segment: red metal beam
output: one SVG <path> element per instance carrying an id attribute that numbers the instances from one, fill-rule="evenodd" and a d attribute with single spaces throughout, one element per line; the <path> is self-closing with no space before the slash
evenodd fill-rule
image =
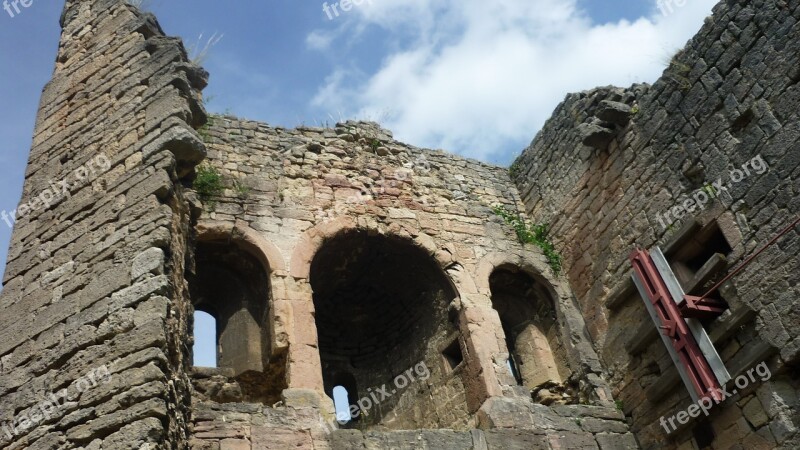
<path id="1" fill-rule="evenodd" d="M 701 319 L 712 319 L 717 317 L 725 311 L 729 307 L 726 303 L 720 300 L 689 295 L 684 295 L 684 301 L 680 306 L 680 311 L 683 317 L 689 317 Z"/>
<path id="2" fill-rule="evenodd" d="M 642 283 L 648 297 L 646 300 L 652 304 L 658 315 L 662 332 L 669 340 L 676 352 L 681 363 L 685 368 L 693 388 L 700 398 L 710 397 L 718 401 L 723 400 L 719 384 L 714 373 L 705 357 L 702 353 L 684 319 L 679 308 L 673 300 L 670 293 L 649 254 L 641 249 L 636 249 L 630 256 L 635 275 Z"/>

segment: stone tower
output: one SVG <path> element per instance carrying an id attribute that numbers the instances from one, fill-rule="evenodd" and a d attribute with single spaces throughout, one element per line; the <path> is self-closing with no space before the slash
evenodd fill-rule
<path id="1" fill-rule="evenodd" d="M 189 61 L 180 39 L 166 37 L 154 17 L 120 0 L 67 0 L 61 22 L 63 30 L 53 80 L 44 88 L 0 301 L 0 447 L 11 449 L 515 449 L 734 448 L 796 448 L 798 318 L 796 314 L 799 232 L 790 232 L 717 292 L 727 303 L 727 312 L 704 325 L 733 377 L 763 369 L 721 405 L 668 431 L 658 421 L 687 407 L 691 401 L 632 284 L 627 256 L 633 248 L 661 246 L 686 292 L 706 287 L 768 240 L 799 212 L 798 90 L 798 7 L 778 0 L 724 1 L 655 85 L 600 89 L 569 96 L 510 170 L 394 141 L 390 132 L 371 122 L 347 122 L 328 128 L 287 129 L 205 112 L 201 93 L 209 74 Z M 201 311 L 216 319 L 217 368 L 192 366 L 193 314 Z M 673 207 L 717 180 L 716 196 L 679 215 Z M 512 228 L 521 220 L 550 224 L 556 252 L 528 229 Z M 345 390 L 351 414 L 336 416 L 333 390 Z"/>

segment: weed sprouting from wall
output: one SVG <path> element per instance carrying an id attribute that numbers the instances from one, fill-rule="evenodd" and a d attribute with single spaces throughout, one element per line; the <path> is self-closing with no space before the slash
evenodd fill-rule
<path id="1" fill-rule="evenodd" d="M 204 164 L 197 167 L 197 176 L 194 182 L 193 187 L 202 201 L 209 204 L 212 209 L 214 204 L 213 199 L 221 195 L 224 190 L 224 186 L 222 180 L 222 176 L 217 169 L 207 164 Z"/>
<path id="2" fill-rule="evenodd" d="M 221 41 L 225 34 L 219 34 L 215 32 L 205 41 L 203 39 L 203 34 L 199 35 L 196 43 L 189 46 L 188 51 L 191 62 L 196 65 L 202 65 L 207 59 L 211 49 Z"/>
<path id="3" fill-rule="evenodd" d="M 213 126 L 215 122 L 215 118 L 213 115 L 209 115 L 205 124 L 198 128 L 197 131 L 204 143 L 209 144 L 212 139 L 209 130 Z"/>
<path id="4" fill-rule="evenodd" d="M 494 213 L 500 217 L 509 225 L 514 229 L 520 242 L 533 244 L 539 247 L 543 252 L 549 264 L 555 275 L 559 275 L 562 268 L 562 257 L 556 250 L 549 236 L 549 226 L 546 224 L 528 224 L 520 214 L 511 212 L 501 206 L 496 206 L 492 208 Z"/>
<path id="5" fill-rule="evenodd" d="M 685 52 L 681 49 L 672 56 L 663 58 L 666 68 L 664 72 L 665 79 L 673 82 L 680 91 L 685 92 L 691 89 L 692 85 L 688 77 L 692 69 L 692 67 L 682 61 Z"/>
<path id="6" fill-rule="evenodd" d="M 246 200 L 249 199 L 251 188 L 240 181 L 234 180 L 232 187 L 236 194 L 236 196 L 242 200 Z"/>

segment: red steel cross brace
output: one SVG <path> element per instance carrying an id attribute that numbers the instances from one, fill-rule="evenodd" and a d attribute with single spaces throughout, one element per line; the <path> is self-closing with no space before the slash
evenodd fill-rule
<path id="1" fill-rule="evenodd" d="M 630 256 L 634 271 L 634 275 L 641 281 L 649 301 L 655 309 L 659 319 L 661 331 L 669 340 L 684 367 L 693 387 L 699 398 L 710 397 L 719 402 L 724 399 L 719 383 L 708 361 L 701 351 L 685 320 L 657 269 L 650 255 L 641 249 L 636 249 Z"/>

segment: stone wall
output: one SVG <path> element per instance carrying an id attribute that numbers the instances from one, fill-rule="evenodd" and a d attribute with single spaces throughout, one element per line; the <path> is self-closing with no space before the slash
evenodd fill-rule
<path id="1" fill-rule="evenodd" d="M 92 0 L 66 2 L 55 76 L 44 90 L 0 302 L 0 442 L 3 448 L 236 448 L 414 448 L 421 445 L 433 448 L 690 448 L 709 438 L 711 448 L 797 448 L 799 318 L 796 311 L 799 235 L 793 230 L 717 293 L 731 308 L 705 327 L 734 378 L 765 362 L 770 376 L 752 379 L 705 420 L 693 420 L 669 434 L 658 420 L 687 408 L 690 400 L 629 279 L 628 253 L 635 247 L 661 246 L 687 292 L 700 293 L 773 236 L 800 211 L 800 125 L 797 114 L 800 74 L 799 6 L 778 0 L 725 1 L 654 85 L 599 89 L 569 96 L 510 171 L 494 166 L 400 143 L 374 123 L 348 122 L 331 129 L 305 128 L 290 130 L 232 117 L 206 119 L 199 93 L 208 75 L 188 62 L 181 41 L 166 37 L 154 19 L 119 1 Z M 192 312 L 220 293 L 197 280 L 210 260 L 235 261 L 242 251 L 248 255 L 237 262 L 249 275 L 232 284 L 248 306 L 232 312 L 236 323 L 230 332 L 246 328 L 248 346 L 232 356 L 234 368 L 191 368 Z M 519 332 L 531 355 L 550 345 L 554 360 L 545 375 L 525 370 L 526 377 L 560 378 L 561 383 L 521 387 L 507 368 L 506 322 L 493 306 L 492 276 L 520 273 L 534 281 L 527 299 L 536 304 L 535 327 Z M 423 362 L 428 370 L 344 430 L 335 425 L 329 387 L 348 381 L 334 377 L 349 367 L 361 398 Z M 566 274 L 556 275 L 537 246 L 520 244 L 512 229 L 491 211 L 496 204 L 526 211 L 535 223 L 550 223 Z M 219 174 L 224 187 L 219 193 L 200 187 L 210 174 Z M 344 299 L 348 308 L 326 307 Z M 196 171 L 208 147 L 209 161 Z"/>
<path id="2" fill-rule="evenodd" d="M 0 448 L 11 449 L 90 448 L 140 449 L 145 443 L 160 444 L 159 448 L 179 448 L 187 438 L 188 404 L 181 400 L 191 390 L 185 372 L 186 344 L 176 339 L 185 332 L 187 308 L 183 288 L 183 268 L 189 217 L 181 180 L 205 154 L 203 143 L 193 129 L 206 119 L 197 91 L 205 86 L 206 73 L 189 63 L 180 40 L 166 37 L 154 19 L 117 0 L 67 1 L 61 21 L 63 29 L 54 75 L 42 95 L 21 203 L 13 233 L 0 305 Z"/>
<path id="3" fill-rule="evenodd" d="M 636 247 L 661 246 L 686 290 L 698 295 L 795 219 L 800 208 L 800 121 L 797 114 L 800 49 L 800 5 L 774 0 L 720 2 L 700 32 L 676 55 L 662 77 L 653 86 L 637 85 L 629 89 L 603 88 L 568 96 L 512 168 L 525 206 L 535 222 L 550 222 L 559 247 L 563 252 L 569 281 L 617 396 L 632 419 L 632 427 L 644 448 L 691 448 L 692 430 L 702 437 L 705 424 L 696 419 L 670 435 L 659 423 L 661 415 L 672 416 L 689 405 L 689 398 L 631 282 L 628 255 Z M 798 386 L 790 368 L 797 366 L 800 343 L 797 298 L 799 231 L 795 228 L 717 292 L 731 307 L 722 317 L 705 325 L 733 378 L 766 360 L 772 373 L 769 381 L 757 380 L 711 413 L 710 427 L 715 437 L 711 448 L 798 448 L 797 428 Z"/>
<path id="4" fill-rule="evenodd" d="M 219 117 L 207 125 L 199 91 L 206 85 L 207 73 L 189 62 L 181 41 L 166 37 L 153 17 L 117 0 L 67 1 L 55 74 L 43 94 L 0 302 L 0 429 L 3 448 L 281 448 L 283 436 L 308 435 L 316 448 L 336 447 L 328 372 L 336 361 L 322 364 L 321 355 L 342 357 L 336 336 L 317 339 L 319 321 L 373 320 L 368 332 L 387 340 L 348 341 L 358 349 L 352 361 L 378 371 L 355 371 L 363 397 L 375 394 L 378 383 L 397 383 L 390 400 L 375 405 L 369 418 L 350 426 L 373 431 L 432 428 L 461 430 L 461 439 L 482 435 L 475 428 L 515 427 L 561 434 L 551 439 L 583 439 L 593 449 L 610 433 L 628 443 L 631 436 L 613 408 L 611 394 L 569 289 L 551 270 L 538 247 L 520 244 L 510 228 L 490 210 L 497 203 L 516 211 L 520 200 L 505 169 L 401 144 L 373 123 L 346 123 L 335 128 L 286 130 L 252 122 Z M 509 355 L 498 313 L 492 308 L 490 278 L 497 268 L 525 273 L 548 303 L 547 333 L 558 343 L 554 353 L 564 377 L 565 397 L 548 398 L 548 405 L 583 401 L 614 415 L 607 425 L 570 426 L 581 419 L 533 401 L 531 389 L 518 386 L 505 365 Z M 192 368 L 192 315 L 196 307 L 211 309 L 222 296 L 241 301 L 216 312 L 226 317 L 220 343 L 229 350 L 220 361 L 233 367 Z M 354 305 L 323 309 L 315 320 L 316 304 L 337 300 L 347 289 L 358 289 Z M 208 175 L 219 173 L 227 187 L 221 192 L 208 192 Z M 396 382 L 400 373 L 413 378 L 405 387 Z M 211 149 L 209 163 L 196 169 L 206 155 L 206 141 Z M 386 434 L 392 442 L 405 436 Z"/>
<path id="5" fill-rule="evenodd" d="M 320 420 L 314 406 L 266 408 L 258 404 L 201 405 L 194 409 L 198 420 L 192 445 L 196 449 L 240 449 L 281 450 L 290 448 L 324 450 L 381 450 L 385 449 L 412 450 L 421 448 L 443 450 L 549 450 L 563 449 L 630 450 L 639 448 L 632 434 L 628 433 L 623 414 L 613 408 L 582 406 L 562 406 L 551 408 L 540 405 L 522 405 L 507 398 L 493 405 L 495 421 L 479 429 L 464 431 L 425 429 L 420 430 L 382 431 L 340 430 Z"/>
<path id="6" fill-rule="evenodd" d="M 609 438 L 633 442 L 615 407 L 571 294 L 552 271 L 538 247 L 520 245 L 511 228 L 492 212 L 491 205 L 502 204 L 516 210 L 519 199 L 505 169 L 399 143 L 376 124 L 359 122 L 339 123 L 335 129 L 305 128 L 289 130 L 227 116 L 213 117 L 201 131 L 209 152 L 199 180 L 221 176 L 222 191 L 198 191 L 206 208 L 197 227 L 197 242 L 222 242 L 248 249 L 268 267 L 272 290 L 266 334 L 273 354 L 286 353 L 286 391 L 277 406 L 248 402 L 246 396 L 225 396 L 245 389 L 245 382 L 223 369 L 195 369 L 194 410 L 207 412 L 195 417 L 193 447 L 214 448 L 226 439 L 245 448 L 267 445 L 266 437 L 278 433 L 288 439 L 323 446 L 328 432 L 335 429 L 330 389 L 338 383 L 350 388 L 337 374 L 349 370 L 358 392 L 351 404 L 375 391 L 423 363 L 429 374 L 415 373 L 412 382 L 371 406 L 369 417 L 346 425 L 368 433 L 392 430 L 439 429 L 462 430 L 464 439 L 472 443 L 468 429 L 517 427 L 542 437 L 552 429 L 550 415 L 559 416 L 550 406 L 534 405 L 530 388 L 518 387 L 507 366 L 508 353 L 499 314 L 492 306 L 490 278 L 497 268 L 520 271 L 533 278 L 536 306 L 553 315 L 540 324 L 552 339 L 568 394 L 547 397 L 548 404 L 580 401 L 599 404 L 619 422 L 609 428 L 583 429 L 574 425 L 579 416 L 561 419 L 573 425 L 561 430 L 566 439 L 586 440 L 586 449 L 599 445 L 591 433 L 617 433 Z M 424 303 L 403 300 L 407 288 L 422 290 L 409 298 L 425 298 Z M 381 339 L 372 340 L 372 327 L 389 333 Z M 507 398 L 512 406 L 498 407 L 491 398 Z M 519 422 L 497 426 L 506 413 Z M 287 414 L 306 418 L 291 426 Z M 228 412 L 246 408 L 244 417 Z M 360 434 L 346 434 L 338 435 L 358 440 Z M 231 417 L 241 418 L 240 424 L 231 425 Z M 352 299 L 339 291 L 355 292 Z M 541 408 L 536 415 L 529 408 Z"/>

